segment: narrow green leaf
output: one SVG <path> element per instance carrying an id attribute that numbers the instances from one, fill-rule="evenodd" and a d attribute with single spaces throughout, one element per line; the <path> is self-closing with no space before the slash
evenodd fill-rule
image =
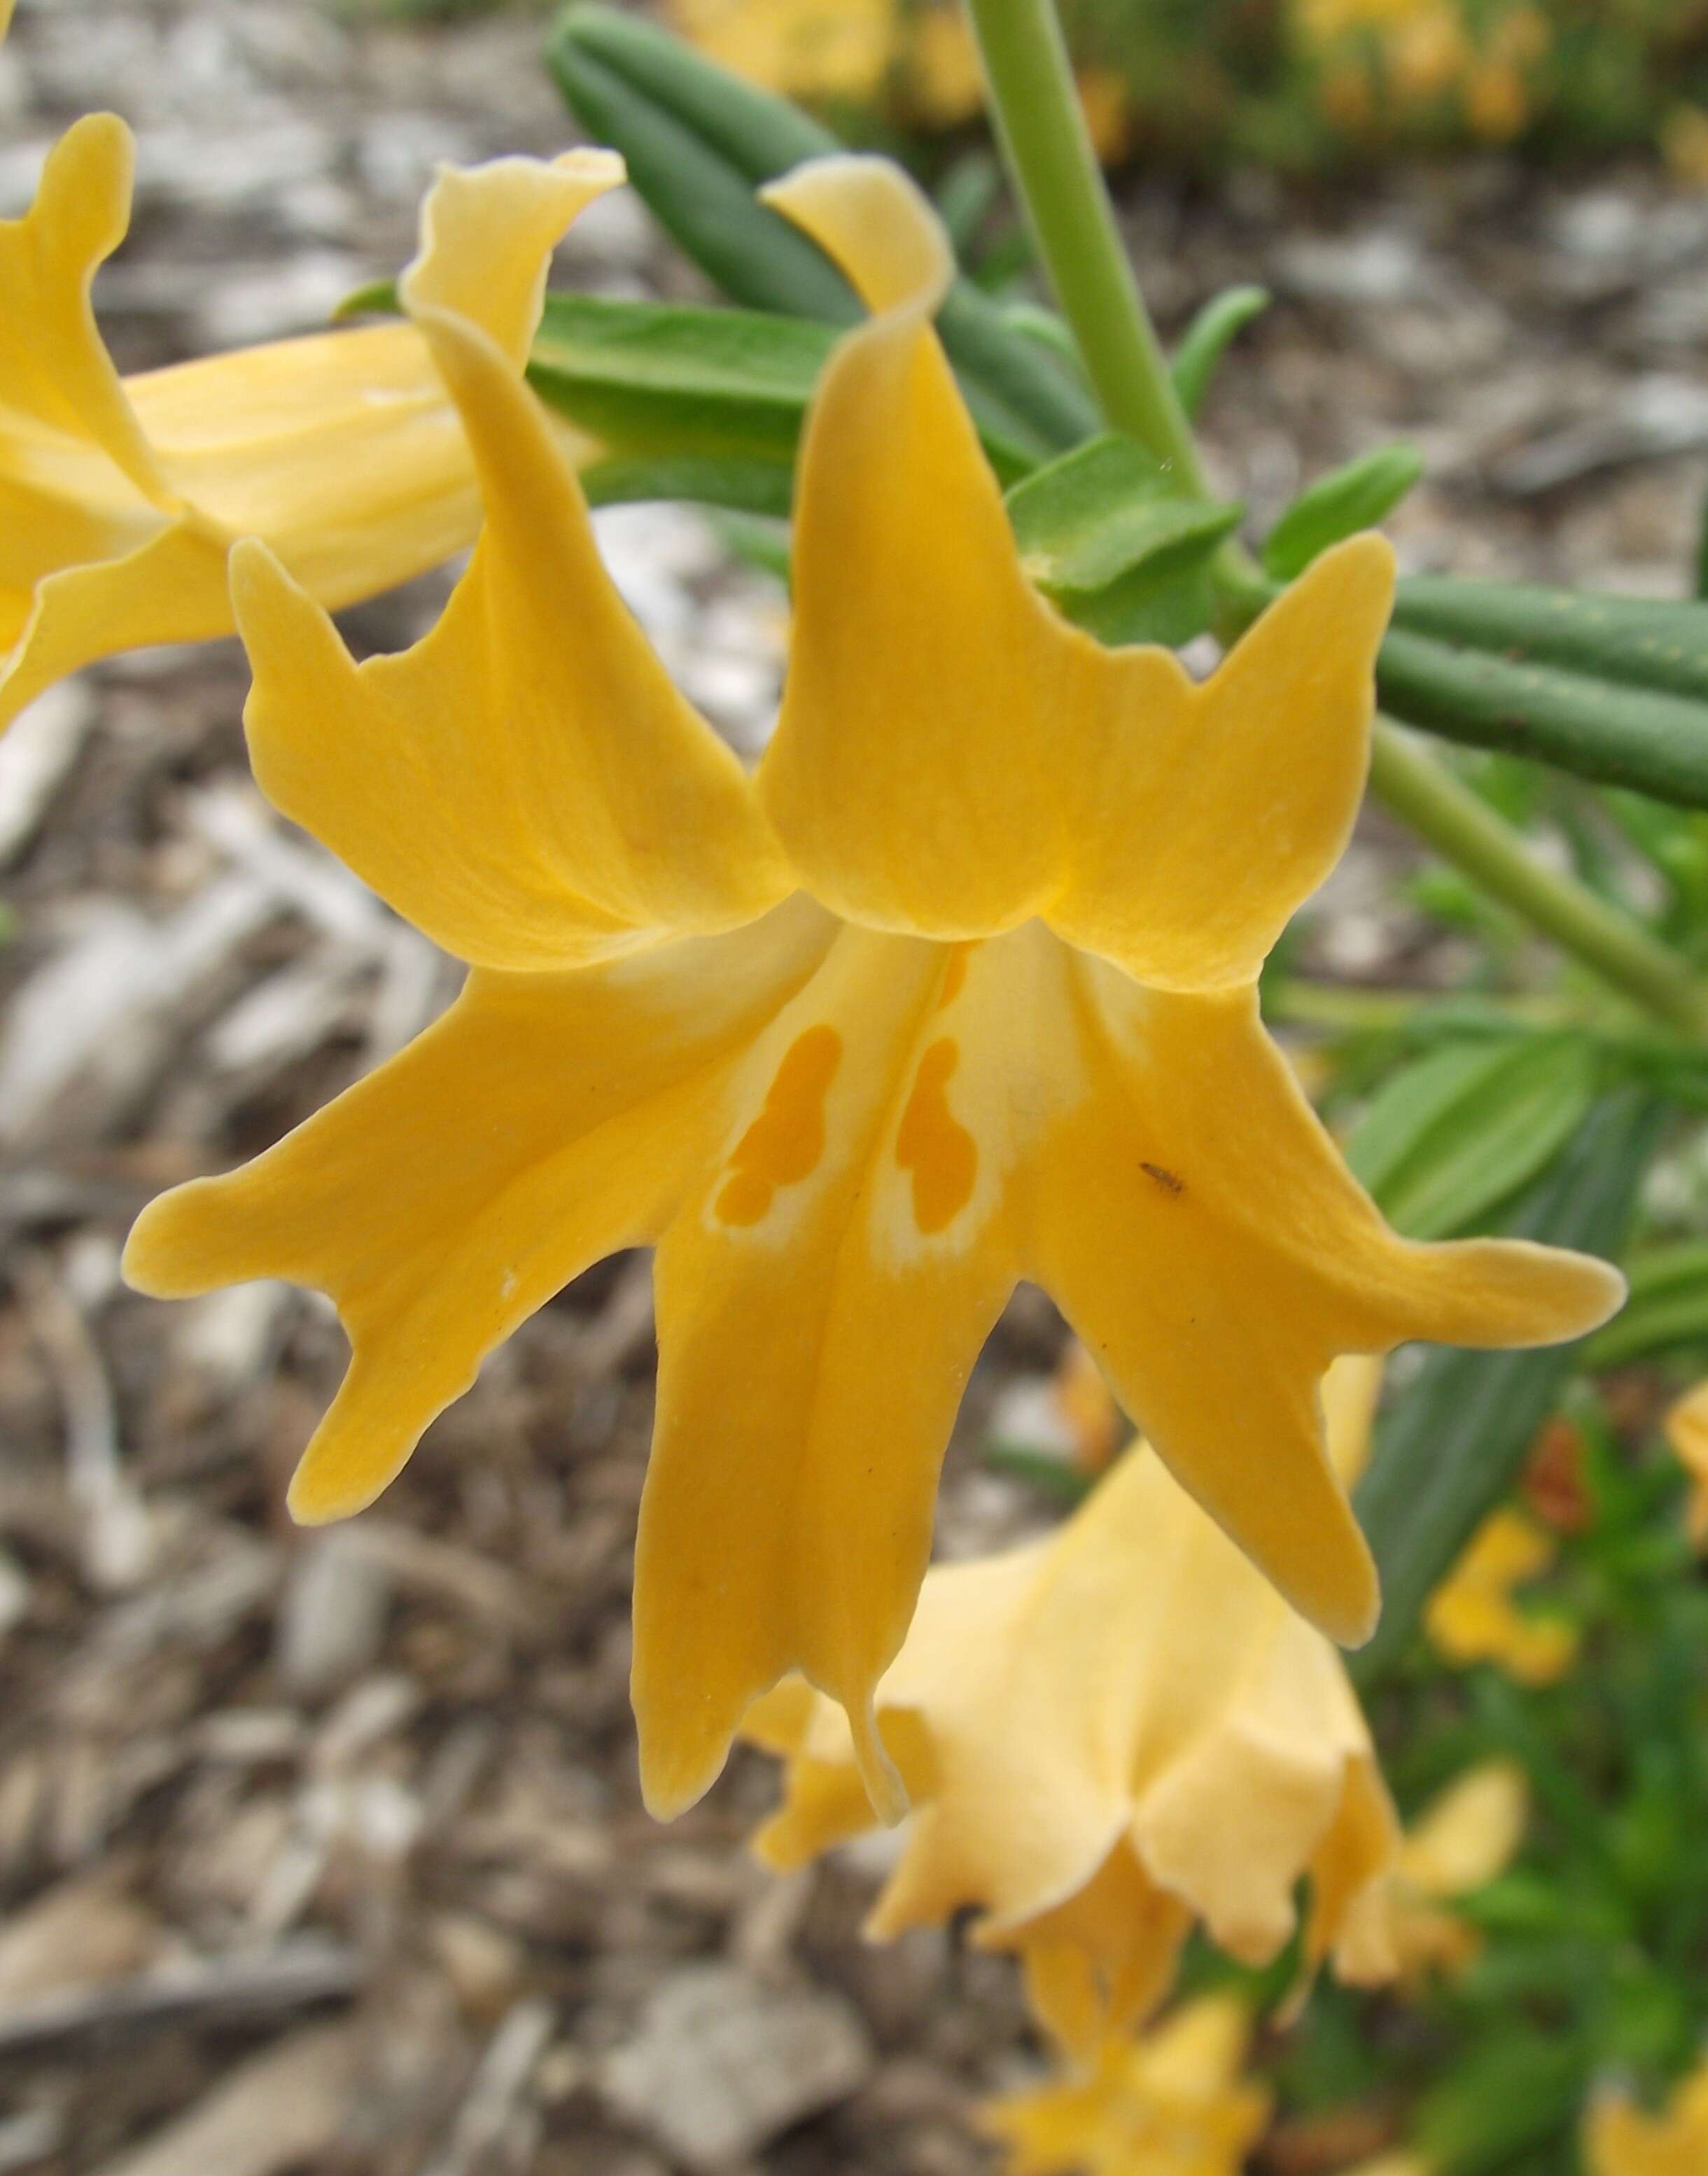
<path id="1" fill-rule="evenodd" d="M 1106 642 L 1183 641 L 1208 624 L 1210 601 L 1206 572 L 1210 558 L 1242 518 L 1237 504 L 1207 504 L 1180 498 L 1150 454 L 1129 439 L 1112 433 L 1090 442 L 1027 478 L 1008 494 L 1010 519 L 1029 575 L 1065 614 Z"/>
<path id="2" fill-rule="evenodd" d="M 1174 352 L 1171 367 L 1176 392 L 1189 418 L 1195 421 L 1221 359 L 1240 331 L 1270 305 L 1270 291 L 1254 284 L 1225 289 L 1205 302 L 1195 314 Z"/>
<path id="3" fill-rule="evenodd" d="M 1002 191 L 1002 172 L 998 162 L 989 150 L 980 144 L 966 151 L 952 164 L 933 192 L 937 209 L 960 261 L 966 262 L 980 229 Z"/>
<path id="4" fill-rule="evenodd" d="M 754 197 L 755 188 L 806 159 L 842 149 L 833 136 L 791 104 L 737 79 L 642 18 L 585 0 L 563 14 L 548 47 L 547 62 L 568 102 L 595 139 L 614 145 L 628 160 L 631 181 L 666 229 L 737 303 L 845 324 L 860 313 L 851 288 L 817 246 Z M 938 315 L 938 326 L 987 441 L 1012 446 L 1029 465 L 1095 432 L 1098 424 L 1092 402 L 1053 356 L 1012 331 L 998 304 L 965 279 L 957 281 Z"/>
<path id="5" fill-rule="evenodd" d="M 1575 1038 L 1560 1034 L 1492 1045 L 1486 1040 L 1439 1047 L 1390 1077 L 1346 1142 L 1346 1160 L 1397 1227 L 1412 1238 L 1433 1240 L 1465 1231 L 1537 1176 L 1573 1136 L 1593 1102 L 1597 1068 L 1591 1050 Z"/>
<path id="6" fill-rule="evenodd" d="M 1586 1353 L 1587 1364 L 1596 1368 L 1617 1366 L 1677 1345 L 1708 1341 L 1708 1242 L 1688 1241 L 1652 1249 L 1629 1263 L 1629 1297 L 1623 1312 L 1591 1341 Z"/>
<path id="7" fill-rule="evenodd" d="M 388 278 L 370 281 L 353 290 L 341 298 L 330 313 L 331 322 L 339 323 L 355 317 L 368 314 L 396 315 L 400 307 L 395 280 Z"/>
<path id="8" fill-rule="evenodd" d="M 1580 1344 L 1517 1352 L 1433 1351 L 1379 1422 L 1371 1462 L 1355 1495 L 1355 1507 L 1376 1557 L 1384 1591 L 1382 1620 L 1369 1646 L 1349 1660 L 1356 1682 L 1367 1689 L 1404 1653 L 1428 1599 L 1482 1518 L 1507 1490 L 1580 1356 Z M 1570 1144 L 1504 1221 L 1503 1228 L 1518 1237 L 1617 1257 L 1660 1129 L 1662 1108 L 1640 1091 L 1622 1087 L 1598 1102 Z"/>
<path id="9" fill-rule="evenodd" d="M 1413 446 L 1396 443 L 1375 450 L 1317 479 L 1292 502 L 1272 528 L 1260 553 L 1265 571 L 1278 581 L 1291 581 L 1324 551 L 1346 537 L 1379 524 L 1414 487 L 1424 472 L 1422 456 Z"/>
<path id="10" fill-rule="evenodd" d="M 1401 721 L 1455 741 L 1540 760 L 1596 784 L 1625 788 L 1682 806 L 1708 808 L 1708 704 L 1522 659 L 1522 655 L 1497 655 L 1413 634 L 1399 623 L 1383 643 L 1378 662 L 1378 688 L 1383 708 Z"/>
<path id="11" fill-rule="evenodd" d="M 1392 630 L 1379 660 L 1379 683 L 1384 704 L 1397 715 L 1450 738 L 1538 759 L 1597 783 L 1625 788 L 1686 807 L 1708 807 L 1708 603 L 1623 597 L 1428 576 L 1401 583 Z"/>
<path id="12" fill-rule="evenodd" d="M 1412 633 L 1526 664 L 1551 666 L 1606 683 L 1708 701 L 1708 603 L 1575 592 L 1540 585 L 1494 583 L 1450 576 L 1410 577 L 1399 585 L 1394 624 Z"/>

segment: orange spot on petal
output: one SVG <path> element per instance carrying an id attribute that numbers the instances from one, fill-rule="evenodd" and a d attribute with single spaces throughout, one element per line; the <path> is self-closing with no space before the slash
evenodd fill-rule
<path id="1" fill-rule="evenodd" d="M 938 1000 L 938 1010 L 946 1009 L 959 994 L 966 982 L 973 943 L 957 943 L 949 947 L 949 955 L 944 967 L 942 983 Z"/>
<path id="2" fill-rule="evenodd" d="M 930 1045 L 924 1053 L 898 1133 L 895 1152 L 898 1166 L 911 1173 L 913 1217 L 921 1233 L 927 1236 L 943 1231 L 971 1197 L 977 1172 L 978 1153 L 975 1140 L 949 1110 L 945 1088 L 958 1064 L 959 1048 L 955 1040 L 945 1037 Z"/>
<path id="3" fill-rule="evenodd" d="M 802 1032 L 786 1053 L 759 1113 L 744 1134 L 732 1158 L 732 1172 L 716 1202 L 716 1213 L 725 1223 L 744 1227 L 759 1222 L 770 1208 L 777 1188 L 802 1181 L 817 1166 L 824 1151 L 824 1099 L 843 1051 L 842 1036 L 835 1028 L 823 1023 Z"/>

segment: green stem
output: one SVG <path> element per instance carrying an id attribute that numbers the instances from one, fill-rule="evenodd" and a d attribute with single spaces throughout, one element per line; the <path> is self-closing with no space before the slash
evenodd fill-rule
<path id="1" fill-rule="evenodd" d="M 993 115 L 1005 157 L 1063 314 L 1073 330 L 1094 391 L 1108 423 L 1143 443 L 1194 497 L 1204 495 L 1204 480 L 1193 435 L 1117 227 L 1101 174 L 1087 133 L 1053 0 L 967 0 L 988 84 Z"/>
<path id="2" fill-rule="evenodd" d="M 1378 720 L 1373 741 L 1370 786 L 1380 801 L 1448 860 L 1646 1011 L 1694 1036 L 1708 1032 L 1708 995 L 1685 960 L 1630 917 L 1569 876 L 1550 870 L 1536 859 L 1519 834 L 1455 776 L 1390 722 Z"/>

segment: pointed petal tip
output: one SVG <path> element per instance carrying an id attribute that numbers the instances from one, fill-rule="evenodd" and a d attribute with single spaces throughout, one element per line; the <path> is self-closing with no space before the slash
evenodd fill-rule
<path id="1" fill-rule="evenodd" d="M 315 1528 L 345 1520 L 369 1507 L 383 1488 L 363 1483 L 352 1487 L 347 1476 L 341 1476 L 333 1462 L 316 1460 L 313 1444 L 297 1465 L 286 1492 L 286 1508 L 294 1523 L 303 1528 Z"/>
<path id="2" fill-rule="evenodd" d="M 910 307 L 933 313 L 955 277 L 955 258 L 946 234 L 933 207 L 910 177 L 893 160 L 868 154 L 837 152 L 804 161 L 759 191 L 760 200 L 786 216 L 830 255 L 873 313 Z"/>

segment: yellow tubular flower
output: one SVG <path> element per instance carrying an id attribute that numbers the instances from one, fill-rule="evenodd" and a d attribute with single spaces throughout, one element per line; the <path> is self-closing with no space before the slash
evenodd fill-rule
<path id="1" fill-rule="evenodd" d="M 1305 1947 L 1311 1964 L 1332 1950 L 1344 1974 L 1364 1982 L 1388 1975 L 1384 1886 L 1400 1840 L 1364 1722 L 1337 1654 L 1277 1594 L 1142 1445 L 1129 1452 L 1066 1525 L 1045 1541 L 984 1561 L 931 1570 L 909 1635 L 878 1691 L 880 1726 L 916 1803 L 900 1858 L 867 1929 L 877 1939 L 977 1907 L 979 1944 L 1021 1954 L 1034 2010 L 1061 2043 L 1081 2059 L 1163 1999 L 1194 1918 L 1242 1961 L 1268 1962 L 1292 1935 L 1296 1884 L 1308 1873 L 1314 1888 Z M 779 1869 L 796 1865 L 870 1823 L 846 1721 L 797 1680 L 781 1686 L 748 1716 L 746 1734 L 788 1760 L 785 1803 L 755 1841 L 760 1856 Z M 1336 1474 L 1349 1482 L 1362 1466 L 1379 1374 L 1374 1362 L 1340 1362 L 1325 1388 Z"/>
<path id="2" fill-rule="evenodd" d="M 1529 1810 L 1529 1792 L 1523 1772 L 1509 1762 L 1494 1760 L 1468 1771 L 1437 1796 L 1404 1836 L 1390 1893 L 1390 1935 L 1401 1972 L 1415 1979 L 1430 1969 L 1457 1970 L 1470 1961 L 1482 1947 L 1479 1930 L 1445 1906 L 1487 1885 L 1507 1868 L 1521 1842 Z"/>
<path id="3" fill-rule="evenodd" d="M 107 654 L 149 643 L 208 639 L 232 629 L 226 559 L 234 537 L 263 536 L 312 594 L 334 608 L 403 581 L 469 544 L 480 522 L 480 498 L 463 430 L 420 332 L 408 324 L 324 333 L 121 379 L 101 341 L 90 303 L 92 278 L 128 226 L 134 144 L 127 128 L 112 115 L 91 115 L 73 127 L 49 155 L 32 209 L 19 220 L 0 222 L 0 727 L 55 679 Z M 519 364 L 537 319 L 550 250 L 585 202 L 623 177 L 612 154 L 574 152 L 552 165 L 517 158 L 440 177 L 425 204 L 417 276 L 466 286 L 488 331 Z"/>
<path id="4" fill-rule="evenodd" d="M 233 555 L 238 617 L 256 673 L 247 719 L 256 773 L 272 799 L 476 972 L 454 1010 L 415 1046 L 243 1172 L 166 1196 L 132 1235 L 129 1273 L 160 1294 L 285 1275 L 335 1297 L 355 1346 L 351 1372 L 292 1488 L 298 1516 L 333 1518 L 371 1501 L 491 1348 L 568 1278 L 613 1248 L 655 1242 L 661 1364 L 655 1441 L 638 1537 L 634 1693 L 649 1803 L 674 1811 L 707 1787 L 752 1700 L 795 1668 L 850 1711 L 868 1784 L 891 1814 L 902 1802 L 872 1722 L 873 1690 L 905 1635 L 929 1553 L 936 1473 L 970 1366 L 1020 1276 L 1051 1289 L 1178 1476 L 1298 1604 L 1336 1636 L 1363 1637 L 1377 1608 L 1370 1559 L 1323 1452 L 1316 1386 L 1332 1355 L 1420 1336 L 1494 1345 L 1573 1336 L 1606 1318 L 1622 1287 L 1604 1265 L 1509 1241 L 1422 1247 L 1396 1238 L 1347 1173 L 1259 1023 L 1252 975 L 1283 920 L 1339 852 L 1360 792 L 1390 555 L 1368 537 L 1327 555 L 1199 688 L 1160 650 L 1107 651 L 1055 618 L 1025 581 L 991 474 L 929 324 L 949 255 L 929 206 L 893 166 L 840 156 L 802 168 L 775 199 L 833 248 L 879 311 L 828 364 L 804 439 L 796 530 L 796 643 L 781 724 L 756 786 L 671 686 L 601 570 L 579 484 L 509 361 L 464 308 L 412 278 L 404 295 L 464 415 L 487 507 L 482 541 L 440 624 L 411 652 L 355 667 L 320 610 L 257 545 Z"/>
<path id="5" fill-rule="evenodd" d="M 979 2127 L 1005 2146 L 1004 2176 L 1237 2176 L 1268 2121 L 1272 2097 L 1262 2086 L 1239 2078 L 1250 2037 L 1250 2015 L 1238 2000 L 1219 1994 L 1190 2002 L 1145 2037 L 1135 2042 L 1111 2037 L 1101 2045 L 1090 2075 L 986 2103 L 977 2112 Z"/>
<path id="6" fill-rule="evenodd" d="M 1492 1661 L 1518 1683 L 1536 1687 L 1556 1683 L 1570 1669 L 1578 1649 L 1576 1629 L 1558 1618 L 1526 1614 L 1514 1602 L 1514 1590 L 1545 1572 L 1554 1560 L 1555 1547 L 1553 1538 L 1517 1509 L 1504 1506 L 1493 1513 L 1478 1530 L 1444 1582 L 1431 1597 L 1423 1618 L 1426 1634 L 1444 1658 L 1458 1666 Z"/>
<path id="7" fill-rule="evenodd" d="M 1708 1381 L 1705 1381 L 1673 1405 L 1666 1416 L 1664 1425 L 1669 1444 L 1689 1475 L 1692 1484 L 1685 1511 L 1687 1529 L 1692 1543 L 1700 1552 L 1708 1548 Z"/>
<path id="8" fill-rule="evenodd" d="M 1708 2065 L 1703 2066 L 1678 2086 L 1666 2112 L 1658 2117 L 1647 2116 L 1622 2093 L 1602 2097 L 1592 2108 L 1586 2127 L 1584 2146 L 1589 2176 L 1700 2176 L 1708 2167 Z"/>

